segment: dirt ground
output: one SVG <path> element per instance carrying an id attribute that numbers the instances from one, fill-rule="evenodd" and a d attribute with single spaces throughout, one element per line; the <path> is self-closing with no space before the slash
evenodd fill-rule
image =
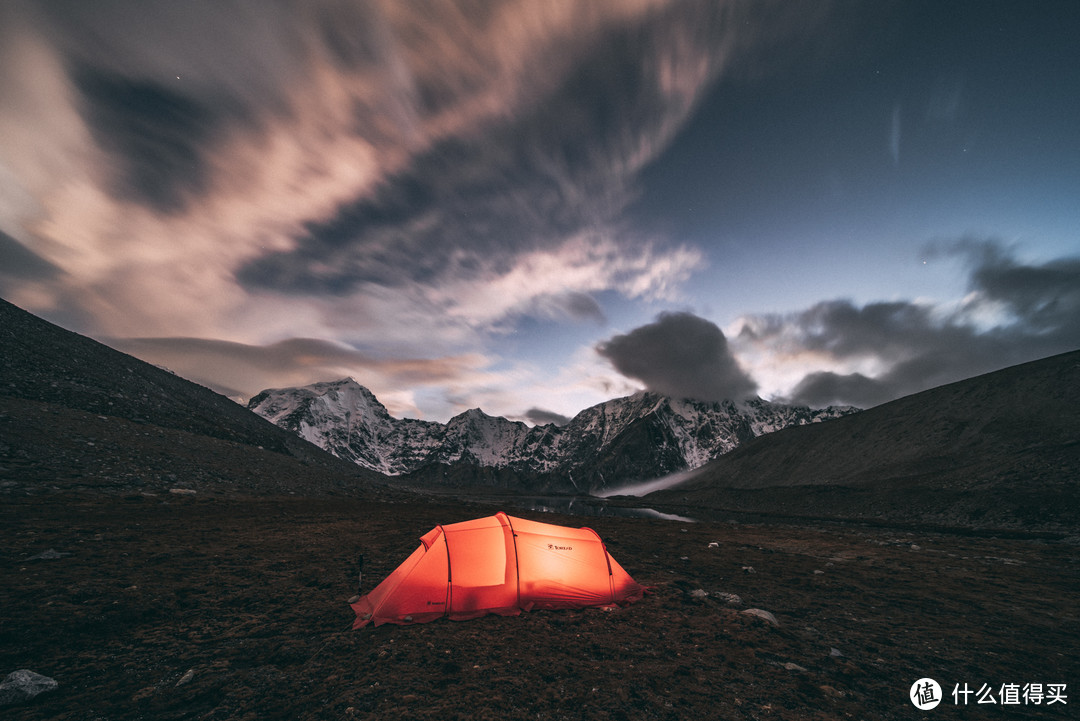
<path id="1" fill-rule="evenodd" d="M 254 499 L 132 494 L 126 497 L 59 494 L 3 500 L 0 510 L 4 542 L 0 550 L 0 676 L 24 667 L 58 680 L 59 689 L 0 711 L 5 719 L 742 719 L 1076 718 L 1080 638 L 1080 538 L 992 538 L 859 527 L 679 522 L 614 518 L 581 518 L 507 510 L 512 515 L 598 530 L 615 558 L 652 593 L 639 603 L 617 611 L 581 610 L 351 630 L 356 554 L 366 555 L 365 588 L 369 590 L 409 554 L 432 526 L 495 513 L 491 507 L 275 497 Z M 1002 704 L 1001 686 L 1065 684 L 1066 704 Z M 922 676 L 937 679 L 946 698 L 936 710 L 921 712 L 908 699 L 909 688 Z M 999 703 L 960 709 L 951 692 L 965 684 L 974 692 L 986 685 Z M 771 612 L 780 626 L 743 612 L 751 607 Z"/>

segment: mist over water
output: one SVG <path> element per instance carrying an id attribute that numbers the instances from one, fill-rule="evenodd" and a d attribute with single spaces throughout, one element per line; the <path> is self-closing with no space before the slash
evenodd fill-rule
<path id="1" fill-rule="evenodd" d="M 622 486 L 605 489 L 594 494 L 600 498 L 607 498 L 615 496 L 631 496 L 640 497 L 656 491 L 669 489 L 682 483 L 698 475 L 702 469 L 698 468 L 674 473 L 651 480 L 638 482 Z"/>

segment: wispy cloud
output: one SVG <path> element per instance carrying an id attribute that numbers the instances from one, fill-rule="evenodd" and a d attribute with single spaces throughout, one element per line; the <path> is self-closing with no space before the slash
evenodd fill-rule
<path id="1" fill-rule="evenodd" d="M 806 28 L 789 4 L 669 0 L 453 2 L 244 2 L 35 3 L 12 0 L 0 7 L 0 252 L 8 262 L 0 276 L 0 293 L 16 303 L 223 390 L 246 396 L 264 388 L 353 374 L 402 409 L 416 410 L 416 393 L 438 385 L 448 406 L 482 400 L 524 410 L 536 402 L 523 395 L 556 375 L 564 382 L 548 406 L 571 413 L 570 403 L 632 386 L 595 357 L 525 379 L 515 361 L 499 359 L 491 348 L 523 319 L 605 323 L 604 298 L 676 302 L 686 279 L 706 266 L 701 249 L 627 224 L 625 211 L 638 199 L 640 173 L 663 152 L 733 57 L 741 57 L 756 40 Z M 745 391 L 754 384 L 731 370 L 722 332 L 714 328 L 683 328 L 706 344 L 686 358 L 726 369 L 721 385 Z M 606 345 L 610 364 L 631 363 L 622 346 L 651 340 L 633 332 Z M 658 366 L 630 376 L 648 383 L 684 388 Z M 658 319 L 659 335 L 686 318 Z"/>
<path id="2" fill-rule="evenodd" d="M 0 11 L 0 251 L 11 262 L 0 276 L 0 294 L 25 307 L 225 390 L 248 396 L 264 386 L 322 379 L 317 374 L 365 374 L 389 394 L 405 376 L 374 358 L 447 365 L 446 394 L 477 387 L 477 357 L 522 317 L 603 323 L 602 293 L 643 300 L 671 299 L 704 261 L 700 250 L 628 227 L 620 217 L 637 196 L 637 175 L 670 141 L 750 29 L 735 22 L 736 3 L 603 0 L 578 3 L 461 3 L 442 0 L 419 7 L 400 2 L 43 4 L 16 0 Z M 329 344 L 314 353 L 310 337 Z"/>
<path id="3" fill-rule="evenodd" d="M 414 393 L 401 393 L 402 388 L 415 388 L 450 383 L 456 385 L 480 384 L 491 379 L 490 359 L 478 354 L 431 358 L 381 358 L 360 352 L 344 344 L 309 338 L 295 338 L 267 345 L 254 345 L 217 340 L 173 338 L 110 339 L 110 344 L 119 349 L 163 366 L 190 379 L 207 385 L 224 394 L 244 399 L 265 388 L 301 386 L 324 380 L 351 377 L 373 390 L 393 413 L 419 415 Z"/>
<path id="4" fill-rule="evenodd" d="M 253 297 L 286 296 L 346 304 L 375 287 L 423 286 L 438 289 L 511 277 L 515 268 L 570 246 L 591 245 L 596 264 L 589 283 L 522 292 L 505 310 L 599 315 L 584 297 L 606 275 L 620 292 L 646 293 L 684 278 L 691 255 L 618 227 L 618 215 L 634 197 L 635 174 L 662 149 L 719 71 L 730 48 L 725 7 L 644 1 L 575 4 L 514 2 L 470 8 L 451 2 L 430 3 L 422 10 L 400 3 L 140 3 L 130 6 L 8 4 L 0 85 L 6 101 L 0 125 L 17 130 L 0 149 L 5 194 L 27 202 L 1 209 L 0 227 L 33 253 L 66 272 L 63 286 L 33 276 L 4 290 L 48 312 L 77 296 L 97 332 L 115 335 L 234 334 Z M 613 250 L 631 259 L 606 272 Z"/>

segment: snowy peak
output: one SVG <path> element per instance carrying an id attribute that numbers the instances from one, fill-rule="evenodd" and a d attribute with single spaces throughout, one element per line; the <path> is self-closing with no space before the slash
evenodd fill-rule
<path id="1" fill-rule="evenodd" d="M 342 458 L 389 475 L 411 474 L 411 478 L 443 483 L 449 474 L 464 484 L 479 475 L 513 485 L 515 478 L 532 485 L 518 490 L 595 490 L 699 467 L 756 436 L 789 426 L 816 422 L 845 415 L 856 410 L 831 408 L 819 410 L 773 404 L 759 399 L 742 404 L 675 399 L 644 391 L 586 408 L 564 426 L 547 425 L 530 427 L 523 423 L 489 415 L 478 408 L 467 410 L 443 424 L 409 419 L 394 419 L 370 391 L 349 378 L 300 388 L 265 390 L 248 403 L 253 411 Z M 448 474 L 446 468 L 460 469 Z"/>
<path id="2" fill-rule="evenodd" d="M 259 415 L 344 459 L 383 473 L 401 473 L 406 466 L 394 462 L 391 446 L 396 445 L 396 435 L 403 430 L 402 423 L 410 423 L 393 419 L 387 410 L 369 390 L 350 378 L 335 381 L 318 383 L 300 388 L 264 390 L 249 401 L 248 407 Z"/>
<path id="3" fill-rule="evenodd" d="M 259 414 L 280 425 L 278 420 L 293 417 L 299 412 L 316 406 L 329 417 L 367 422 L 390 421 L 391 417 L 387 410 L 369 390 L 350 377 L 336 381 L 317 383 L 300 388 L 293 388 L 264 390 L 249 401 L 248 406 Z"/>
<path id="4" fill-rule="evenodd" d="M 524 423 L 511 421 L 501 417 L 493 417 L 474 407 L 454 417 L 446 424 L 440 449 L 429 460 L 433 462 L 452 463 L 463 461 L 483 466 L 502 467 L 515 460 L 515 453 L 530 430 Z"/>

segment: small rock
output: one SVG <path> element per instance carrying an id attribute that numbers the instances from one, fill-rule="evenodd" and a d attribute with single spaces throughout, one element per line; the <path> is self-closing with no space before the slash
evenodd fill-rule
<path id="1" fill-rule="evenodd" d="M 752 574 L 756 573 L 755 569 L 751 566 L 743 566 L 742 568 L 743 572 L 748 574 Z"/>
<path id="2" fill-rule="evenodd" d="M 732 605 L 741 605 L 742 601 L 741 597 L 734 593 L 722 592 L 716 592 L 716 597 Z"/>
<path id="3" fill-rule="evenodd" d="M 823 575 L 825 571 L 821 570 L 814 570 L 813 573 L 815 575 Z"/>
<path id="4" fill-rule="evenodd" d="M 30 561 L 33 560 L 53 560 L 72 555 L 71 553 L 65 552 L 59 552 L 51 548 L 24 560 Z"/>
<path id="5" fill-rule="evenodd" d="M 806 672 L 807 669 L 799 665 L 792 662 L 783 663 L 783 667 L 787 670 L 791 671 L 795 671 Z"/>
<path id="6" fill-rule="evenodd" d="M 179 488 L 170 488 L 169 493 L 177 495 L 196 495 L 197 491 L 193 489 Z"/>
<path id="7" fill-rule="evenodd" d="M 705 598 L 709 595 L 708 592 L 702 589 L 697 589 L 690 592 L 689 596 L 696 598 Z"/>
<path id="8" fill-rule="evenodd" d="M 837 658 L 843 657 L 845 655 L 840 651 L 834 647 L 830 649 L 830 657 Z"/>
<path id="9" fill-rule="evenodd" d="M 750 608 L 741 612 L 742 614 L 751 615 L 761 618 L 772 625 L 776 626 L 780 626 L 778 619 L 771 613 L 765 610 L 756 608 Z"/>
<path id="10" fill-rule="evenodd" d="M 12 705 L 29 701 L 41 693 L 54 690 L 60 685 L 56 680 L 27 669 L 22 669 L 10 673 L 0 684 L 0 706 Z"/>
<path id="11" fill-rule="evenodd" d="M 720 544 L 717 542 L 711 542 L 708 544 L 708 548 L 719 548 Z"/>
<path id="12" fill-rule="evenodd" d="M 194 669 L 192 668 L 182 675 L 180 679 L 176 682 L 176 687 L 179 687 L 188 683 L 193 679 L 194 675 Z"/>

